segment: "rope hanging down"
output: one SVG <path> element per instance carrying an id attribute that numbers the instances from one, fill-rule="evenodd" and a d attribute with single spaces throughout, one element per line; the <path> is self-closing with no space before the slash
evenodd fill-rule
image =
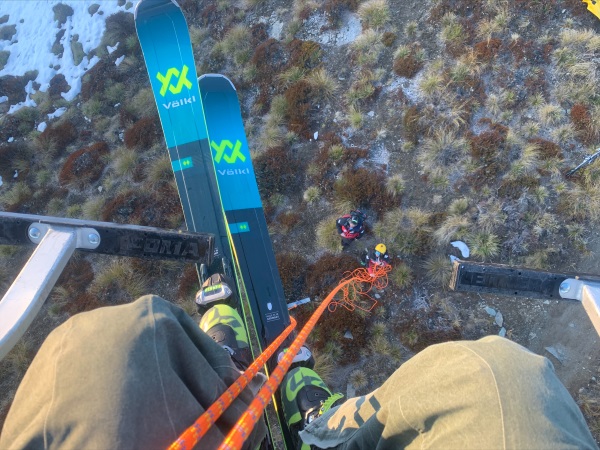
<path id="1" fill-rule="evenodd" d="M 381 289 L 387 286 L 387 273 L 391 270 L 391 266 L 376 266 L 371 274 L 364 268 L 356 269 L 344 278 L 330 293 L 318 307 L 293 342 L 284 356 L 260 391 L 232 429 L 219 448 L 221 450 L 240 449 L 261 417 L 266 407 L 270 402 L 274 394 L 280 385 L 294 358 L 323 313 L 329 306 L 338 292 L 342 291 L 342 299 L 335 303 L 340 304 L 351 310 L 355 309 L 357 295 L 366 295 L 374 302 L 367 311 L 371 311 L 378 302 L 367 295 L 372 288 Z M 296 325 L 296 321 L 291 317 L 291 323 L 284 331 L 221 396 L 212 406 L 170 446 L 168 450 L 183 450 L 192 449 L 218 418 L 241 392 L 282 343 Z M 366 288 L 362 287 L 363 282 L 367 284 Z"/>

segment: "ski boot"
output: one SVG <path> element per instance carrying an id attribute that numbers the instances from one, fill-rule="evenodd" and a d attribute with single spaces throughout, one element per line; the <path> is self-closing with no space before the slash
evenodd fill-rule
<path id="1" fill-rule="evenodd" d="M 305 367 L 310 369 L 314 369 L 315 361 L 313 356 L 310 351 L 306 346 L 302 346 L 297 354 L 293 359 L 291 364 L 289 370 L 291 370 L 297 367 Z M 287 352 L 289 348 L 285 348 L 278 353 L 277 359 L 277 363 L 279 364 Z"/>
<path id="2" fill-rule="evenodd" d="M 284 416 L 294 442 L 294 447 L 301 450 L 310 449 L 309 445 L 303 444 L 297 433 L 305 428 L 305 426 L 330 409 L 342 402 L 343 395 L 338 393 L 332 394 L 318 374 L 311 369 L 304 367 L 296 367 L 287 374 L 282 384 L 281 395 Z"/>
<path id="3" fill-rule="evenodd" d="M 218 304 L 209 309 L 202 317 L 199 324 L 200 328 L 216 342 L 229 352 L 230 356 L 237 368 L 241 371 L 246 370 L 252 361 L 252 357 L 248 339 L 244 323 L 239 314 L 235 309 L 228 305 L 222 304 Z"/>
<path id="4" fill-rule="evenodd" d="M 200 290 L 197 293 L 195 297 L 195 301 L 198 311 L 201 315 L 206 313 L 209 309 L 215 305 L 222 304 L 226 304 L 230 306 L 234 309 L 238 307 L 238 300 L 234 290 L 233 280 L 229 277 L 225 275 L 217 273 L 205 279 Z"/>

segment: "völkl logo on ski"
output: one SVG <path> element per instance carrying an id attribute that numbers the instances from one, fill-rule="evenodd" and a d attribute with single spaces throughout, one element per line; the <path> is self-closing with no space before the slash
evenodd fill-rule
<path id="1" fill-rule="evenodd" d="M 222 140 L 218 146 L 213 140 L 211 143 L 211 147 L 216 151 L 216 155 L 214 156 L 214 160 L 216 163 L 220 163 L 222 159 L 228 164 L 234 164 L 238 159 L 242 162 L 246 162 L 246 157 L 241 151 L 242 143 L 238 139 L 234 145 L 228 140 Z M 226 156 L 225 151 L 227 147 L 232 150 L 230 154 Z"/>
<path id="2" fill-rule="evenodd" d="M 164 97 L 168 90 L 173 94 L 179 94 L 182 90 L 184 86 L 189 89 L 193 88 L 192 87 L 192 83 L 187 79 L 188 68 L 185 64 L 180 72 L 177 68 L 169 68 L 165 76 L 158 72 L 156 77 L 162 84 L 160 91 L 160 95 Z M 171 80 L 174 75 L 178 80 L 176 85 L 171 84 Z"/>

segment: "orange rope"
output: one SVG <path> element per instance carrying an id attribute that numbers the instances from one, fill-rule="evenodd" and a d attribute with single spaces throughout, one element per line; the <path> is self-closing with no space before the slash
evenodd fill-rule
<path id="1" fill-rule="evenodd" d="M 342 301 L 335 303 L 353 305 L 352 301 L 344 300 L 348 294 L 350 283 L 357 283 L 358 288 L 353 295 L 367 295 L 374 285 L 377 289 L 383 289 L 387 284 L 387 273 L 391 270 L 391 266 L 377 266 L 373 272 L 372 277 L 365 268 L 359 268 L 347 275 L 329 294 L 313 314 L 293 342 L 265 384 L 232 429 L 218 449 L 241 449 L 245 440 L 247 440 L 254 427 L 261 417 L 292 363 L 293 359 L 297 354 L 324 311 L 330 304 L 337 293 L 342 289 L 343 295 Z M 185 450 L 192 449 L 233 401 L 243 390 L 260 369 L 280 346 L 296 325 L 295 319 L 290 316 L 291 324 L 268 347 L 252 364 L 218 399 L 194 424 L 184 431 L 176 441 L 172 443 L 168 450 Z M 368 283 L 368 287 L 362 290 L 362 283 Z M 374 303 L 369 311 L 378 303 L 373 299 Z"/>
<path id="2" fill-rule="evenodd" d="M 330 293 L 313 314 L 293 342 L 284 356 L 258 394 L 240 418 L 219 448 L 220 450 L 231 449 L 241 449 L 244 442 L 249 437 L 250 433 L 262 415 L 265 408 L 283 379 L 293 360 L 325 309 L 338 291 L 346 284 L 350 283 L 352 280 L 346 280 L 341 283 Z"/>
<path id="3" fill-rule="evenodd" d="M 237 397 L 245 388 L 267 361 L 282 344 L 287 337 L 296 326 L 296 320 L 290 316 L 291 323 L 255 360 L 225 392 L 197 419 L 195 423 L 184 431 L 177 440 L 172 443 L 168 450 L 185 450 L 192 449 Z"/>
<path id="4" fill-rule="evenodd" d="M 366 268 L 359 268 L 347 274 L 344 279 L 348 279 L 353 281 L 342 288 L 342 299 L 338 301 L 332 301 L 328 307 L 330 312 L 334 312 L 338 306 L 342 306 L 350 311 L 354 311 L 357 308 L 369 313 L 378 303 L 378 302 L 368 294 L 374 287 L 379 290 L 385 289 L 388 283 L 387 273 L 393 269 L 390 265 L 383 265 L 379 266 L 375 266 L 371 269 L 373 274 L 372 276 Z M 364 307 L 356 302 L 359 297 L 366 297 L 371 303 L 370 307 Z"/>

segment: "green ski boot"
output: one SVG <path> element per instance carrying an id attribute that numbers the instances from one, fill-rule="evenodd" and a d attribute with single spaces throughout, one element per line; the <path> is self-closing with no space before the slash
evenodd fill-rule
<path id="1" fill-rule="evenodd" d="M 299 431 L 303 430 L 306 425 L 333 407 L 341 403 L 343 395 L 338 393 L 332 394 L 318 374 L 311 369 L 304 367 L 298 367 L 291 370 L 284 379 L 281 390 L 281 395 L 285 419 L 294 441 L 295 447 L 304 450 L 311 447 L 302 443 L 298 435 Z"/>
<path id="2" fill-rule="evenodd" d="M 237 310 L 228 305 L 222 304 L 212 306 L 202 317 L 199 325 L 201 329 L 220 345 L 229 352 L 234 363 L 239 370 L 244 371 L 252 363 L 252 358 L 245 326 Z"/>

